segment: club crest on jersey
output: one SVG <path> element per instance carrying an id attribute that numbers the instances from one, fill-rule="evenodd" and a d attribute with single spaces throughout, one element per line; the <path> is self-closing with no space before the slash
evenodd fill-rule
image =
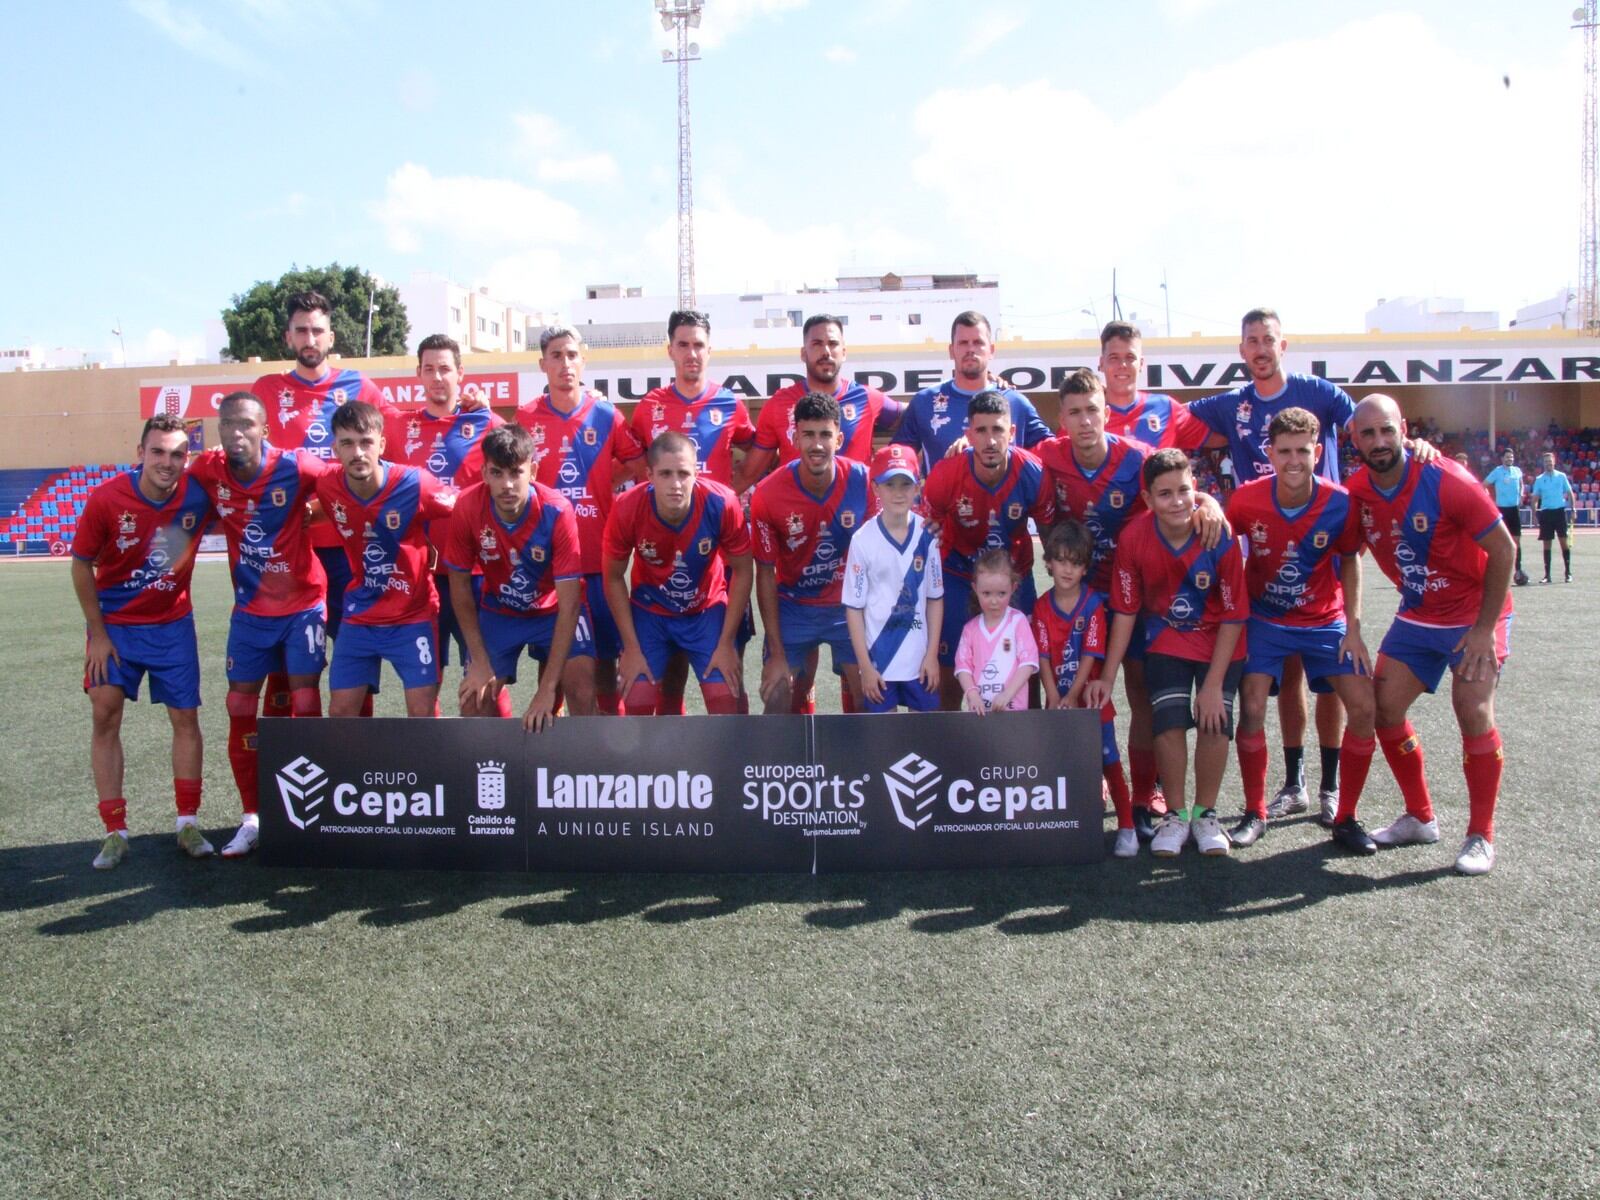
<path id="1" fill-rule="evenodd" d="M 1144 421 L 1152 433 L 1158 433 L 1160 429 L 1160 423 L 1158 415 L 1152 412 L 1148 414 L 1144 417 Z"/>
<path id="2" fill-rule="evenodd" d="M 471 441 L 475 439 L 477 428 L 475 424 L 468 423 L 461 426 L 461 435 L 464 440 Z"/>
<path id="3" fill-rule="evenodd" d="M 705 557 L 711 554 L 713 547 L 713 540 L 709 537 L 704 537 L 699 539 L 696 545 L 696 551 L 700 556 Z M 679 561 L 681 565 L 681 554 Z"/>
<path id="4" fill-rule="evenodd" d="M 1124 492 L 1119 489 L 1112 489 L 1107 494 L 1108 502 L 1111 508 L 1120 510 L 1126 504 L 1126 497 Z"/>
<path id="5" fill-rule="evenodd" d="M 841 411 L 845 420 L 852 421 L 856 419 L 857 413 L 856 405 L 852 403 L 842 406 Z"/>
<path id="6" fill-rule="evenodd" d="M 282 488 L 273 488 L 269 494 L 269 502 L 274 507 L 284 507 L 287 503 L 287 497 L 286 490 Z"/>
<path id="7" fill-rule="evenodd" d="M 194 529 L 196 522 L 196 514 L 192 512 L 185 512 L 180 520 L 180 524 L 184 531 L 188 532 Z"/>
<path id="8" fill-rule="evenodd" d="M 596 430 L 591 427 L 586 427 L 583 431 L 582 437 L 586 445 L 593 446 L 597 444 L 597 435 Z"/>
<path id="9" fill-rule="evenodd" d="M 720 426 L 723 422 L 724 418 L 723 414 L 720 410 L 712 409 L 708 415 L 710 421 L 713 426 Z"/>
<path id="10" fill-rule="evenodd" d="M 399 512 L 392 509 L 384 513 L 384 521 L 385 527 L 392 531 L 398 531 L 401 526 L 401 516 Z"/>
<path id="11" fill-rule="evenodd" d="M 841 527 L 847 530 L 852 529 L 856 522 L 856 513 L 852 510 L 846 510 L 841 512 L 839 518 Z"/>
<path id="12" fill-rule="evenodd" d="M 1020 520 L 1023 514 L 1023 507 L 1020 502 L 1012 502 L 1007 509 L 1007 516 L 1009 520 L 1014 521 Z"/>
<path id="13" fill-rule="evenodd" d="M 528 547 L 530 559 L 536 563 L 543 563 L 546 556 L 545 547 L 535 544 Z"/>
<path id="14" fill-rule="evenodd" d="M 654 564 L 659 562 L 658 549 L 653 541 L 647 539 L 639 541 L 638 552 L 641 557 Z"/>
<path id="15" fill-rule="evenodd" d="M 912 568 L 913 572 L 919 574 L 923 572 L 925 567 L 925 557 L 921 555 L 913 556 L 912 563 Z"/>
<path id="16" fill-rule="evenodd" d="M 1312 544 L 1315 549 L 1320 550 L 1325 549 L 1329 541 L 1329 536 L 1327 532 L 1322 530 L 1318 530 L 1313 535 L 1312 540 Z"/>
<path id="17" fill-rule="evenodd" d="M 335 388 L 331 394 L 332 398 L 336 406 L 341 406 L 347 402 L 347 391 L 343 388 Z"/>
<path id="18" fill-rule="evenodd" d="M 1210 589 L 1212 578 L 1210 572 L 1206 571 L 1200 571 L 1195 573 L 1193 578 L 1196 589 L 1203 592 Z"/>
<path id="19" fill-rule="evenodd" d="M 1429 526 L 1429 517 L 1424 513 L 1414 513 L 1411 518 L 1411 523 L 1414 530 L 1419 533 L 1427 533 Z"/>

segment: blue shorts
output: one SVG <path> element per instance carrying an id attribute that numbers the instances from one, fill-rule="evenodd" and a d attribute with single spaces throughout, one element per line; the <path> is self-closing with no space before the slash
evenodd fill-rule
<path id="1" fill-rule="evenodd" d="M 673 652 L 681 651 L 688 657 L 699 682 L 727 682 L 720 671 L 710 669 L 710 658 L 717 648 L 726 614 L 726 604 L 719 604 L 694 614 L 667 616 L 633 605 L 632 613 L 636 634 L 651 675 L 660 682 Z M 622 680 L 624 692 L 634 680 Z"/>
<path id="2" fill-rule="evenodd" d="M 327 581 L 326 604 L 326 632 L 328 637 L 336 637 L 341 626 L 343 609 L 342 602 L 344 594 L 352 578 L 352 573 L 348 559 L 342 547 L 314 547 L 315 554 L 323 566 Z"/>
<path id="3" fill-rule="evenodd" d="M 593 573 L 584 575 L 584 600 L 587 620 L 594 648 L 594 656 L 600 659 L 615 660 L 621 653 L 621 636 L 605 595 L 603 574 Z"/>
<path id="4" fill-rule="evenodd" d="M 1453 668 L 1461 661 L 1462 654 L 1454 649 L 1469 629 L 1469 625 L 1445 627 L 1423 625 L 1396 617 L 1384 638 L 1379 651 L 1380 655 L 1405 664 L 1431 694 L 1435 692 L 1446 670 Z M 1510 624 L 1512 615 L 1508 613 L 1496 624 L 1495 649 L 1498 669 L 1509 655 Z"/>
<path id="5" fill-rule="evenodd" d="M 328 682 L 331 690 L 365 687 L 374 692 L 378 691 L 382 662 L 388 660 L 406 689 L 436 686 L 440 679 L 436 651 L 436 628 L 432 620 L 392 626 L 350 625 L 336 642 Z"/>
<path id="6" fill-rule="evenodd" d="M 1271 676 L 1274 692 L 1282 680 L 1284 660 L 1296 654 L 1300 657 L 1312 692 L 1320 694 L 1333 692 L 1331 677 L 1356 673 L 1354 663 L 1347 658 L 1340 658 L 1339 645 L 1348 630 L 1344 621 L 1317 627 L 1290 627 L 1251 616 L 1246 625 L 1246 674 L 1261 674 Z"/>
<path id="7" fill-rule="evenodd" d="M 883 713 L 895 711 L 898 706 L 914 712 L 934 712 L 939 710 L 940 698 L 937 692 L 928 690 L 918 678 L 906 681 L 883 681 L 883 701 L 875 703 L 863 697 L 863 713 Z"/>
<path id="8" fill-rule="evenodd" d="M 510 616 L 480 609 L 478 615 L 479 625 L 495 675 L 509 684 L 517 681 L 517 666 L 525 646 L 529 657 L 542 664 L 547 660 L 558 615 L 555 611 L 529 616 Z M 568 658 L 594 657 L 594 645 L 588 626 L 587 615 L 580 610 Z"/>
<path id="9" fill-rule="evenodd" d="M 230 683 L 256 683 L 278 670 L 293 676 L 320 675 L 327 663 L 324 609 L 318 607 L 286 616 L 268 617 L 236 611 L 232 614 L 227 644 L 226 677 Z"/>
<path id="10" fill-rule="evenodd" d="M 844 614 L 843 605 L 805 605 L 779 596 L 779 619 L 786 662 L 791 671 L 805 670 L 810 654 L 824 644 L 830 646 L 834 673 L 841 674 L 843 666 L 856 664 L 856 660 Z"/>
<path id="11" fill-rule="evenodd" d="M 947 572 L 944 576 L 944 603 L 938 657 L 941 665 L 952 668 L 963 628 L 977 611 L 973 604 L 972 580 Z M 1032 610 L 1037 599 L 1035 582 L 1031 574 L 1020 581 L 1010 605 L 1031 620 Z"/>
<path id="12" fill-rule="evenodd" d="M 466 642 L 454 610 L 448 570 L 435 573 L 435 586 L 440 606 L 437 621 L 437 632 L 441 668 L 451 664 L 450 648 L 452 641 L 458 649 L 461 663 L 468 661 Z M 474 600 L 482 596 L 482 576 L 475 574 L 471 576 Z"/>
<path id="13" fill-rule="evenodd" d="M 106 630 L 118 657 L 107 661 L 107 684 L 120 687 L 128 700 L 137 700 L 142 679 L 149 673 L 151 702 L 177 709 L 194 709 L 200 706 L 200 669 L 193 613 L 173 621 L 152 625 L 105 625 Z M 91 686 L 86 675 L 84 686 L 86 691 Z"/>

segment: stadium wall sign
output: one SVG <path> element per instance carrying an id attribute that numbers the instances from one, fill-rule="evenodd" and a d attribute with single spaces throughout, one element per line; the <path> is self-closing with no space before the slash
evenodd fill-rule
<path id="1" fill-rule="evenodd" d="M 1375 355 L 1360 351 L 1319 353 L 1316 357 L 1289 355 L 1288 368 L 1352 386 L 1424 386 L 1428 385 L 1600 381 L 1600 354 L 1570 354 L 1558 349 L 1519 348 L 1516 355 L 1386 353 Z M 1146 365 L 1146 387 L 1152 390 L 1223 390 L 1249 382 L 1245 365 L 1236 359 L 1204 354 L 1152 355 Z M 159 411 L 190 417 L 213 417 L 223 396 L 247 384 L 237 379 L 218 381 L 156 381 L 140 383 L 140 416 L 147 418 Z M 1080 366 L 1095 367 L 1095 360 L 1042 354 L 1008 355 L 1002 349 L 993 367 L 1010 385 L 1024 392 L 1056 391 L 1066 374 Z M 888 360 L 852 371 L 856 381 L 891 394 L 907 395 L 947 379 L 948 363 L 926 356 L 913 360 Z M 715 358 L 713 375 L 742 399 L 760 400 L 803 376 L 729 353 Z M 543 372 L 468 372 L 463 388 L 484 394 L 492 407 L 507 408 L 531 401 L 545 389 Z M 656 368 L 621 370 L 594 367 L 586 373 L 588 384 L 616 401 L 633 402 L 672 379 L 666 363 Z M 389 401 L 405 411 L 420 408 L 424 401 L 416 375 L 373 375 L 373 380 Z"/>
<path id="2" fill-rule="evenodd" d="M 781 871 L 814 873 L 895 869 L 1043 866 L 1098 861 L 1104 854 L 1098 713 L 1019 712 L 985 720 L 964 713 L 793 717 L 567 718 L 532 736 L 512 720 L 263 719 L 259 735 L 263 863 L 274 866 L 431 868 L 519 871 Z"/>

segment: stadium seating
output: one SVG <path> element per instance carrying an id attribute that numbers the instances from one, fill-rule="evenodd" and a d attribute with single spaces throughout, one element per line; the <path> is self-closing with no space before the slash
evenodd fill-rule
<path id="1" fill-rule="evenodd" d="M 16 554 L 66 554 L 70 548 L 80 514 L 89 493 L 103 481 L 128 468 L 118 464 L 92 464 L 42 470 L 20 471 L 0 471 L 0 511 L 9 512 L 4 518 L 4 546 Z"/>

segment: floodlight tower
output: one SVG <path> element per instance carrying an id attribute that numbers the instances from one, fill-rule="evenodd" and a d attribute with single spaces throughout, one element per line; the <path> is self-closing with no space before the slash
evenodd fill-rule
<path id="1" fill-rule="evenodd" d="M 1597 212 L 1596 178 L 1597 160 L 1597 87 L 1596 32 L 1600 22 L 1600 0 L 1587 0 L 1586 4 L 1573 11 L 1574 28 L 1582 29 L 1585 42 L 1585 86 L 1581 165 L 1579 308 L 1579 327 L 1589 336 L 1600 335 L 1600 282 L 1597 278 Z"/>
<path id="2" fill-rule="evenodd" d="M 689 92 L 689 63 L 699 59 L 699 44 L 689 41 L 689 29 L 699 27 L 704 4 L 702 0 L 654 0 L 663 30 L 677 33 L 677 51 L 662 50 L 662 61 L 678 65 L 678 152 L 679 174 L 678 197 L 678 304 L 680 309 L 693 309 L 696 301 L 693 225 L 691 126 Z"/>

